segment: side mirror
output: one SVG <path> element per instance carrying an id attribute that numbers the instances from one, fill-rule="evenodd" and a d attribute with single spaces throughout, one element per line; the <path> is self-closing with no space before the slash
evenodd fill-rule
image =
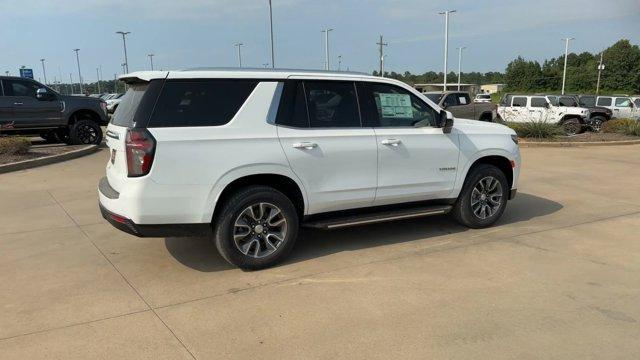
<path id="1" fill-rule="evenodd" d="M 443 129 L 443 133 L 450 133 L 453 126 L 454 120 L 453 114 L 452 113 L 448 111 L 442 110 L 440 113 L 440 125 Z"/>
<path id="2" fill-rule="evenodd" d="M 41 101 L 48 101 L 53 99 L 54 97 L 53 93 L 48 92 L 46 88 L 38 88 L 36 92 L 36 98 Z"/>

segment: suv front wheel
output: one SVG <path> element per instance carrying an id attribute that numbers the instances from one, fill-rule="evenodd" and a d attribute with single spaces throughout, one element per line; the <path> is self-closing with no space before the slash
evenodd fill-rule
<path id="1" fill-rule="evenodd" d="M 462 190 L 453 208 L 452 213 L 455 219 L 463 225 L 473 228 L 482 228 L 490 226 L 500 218 L 506 207 L 508 195 L 508 182 L 506 177 L 500 169 L 492 165 L 486 164 L 480 164 L 472 168 L 466 179 Z"/>
<path id="2" fill-rule="evenodd" d="M 272 266 L 276 264 L 286 257 L 293 247 L 297 236 L 299 221 L 296 210 L 292 202 L 286 196 L 276 189 L 265 186 L 249 186 L 232 195 L 223 205 L 214 223 L 214 242 L 221 256 L 230 263 L 244 269 L 260 269 Z"/>

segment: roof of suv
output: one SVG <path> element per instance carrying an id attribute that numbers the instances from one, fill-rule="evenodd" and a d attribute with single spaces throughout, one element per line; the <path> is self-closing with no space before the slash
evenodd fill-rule
<path id="1" fill-rule="evenodd" d="M 378 80 L 382 78 L 364 73 L 336 71 L 312 70 L 280 69 L 248 68 L 191 68 L 191 69 L 164 71 L 141 71 L 122 75 L 118 78 L 126 82 L 138 80 L 147 81 L 164 78 L 175 79 L 219 78 L 239 78 L 262 79 L 285 79 L 293 77 L 318 78 L 346 78 Z"/>

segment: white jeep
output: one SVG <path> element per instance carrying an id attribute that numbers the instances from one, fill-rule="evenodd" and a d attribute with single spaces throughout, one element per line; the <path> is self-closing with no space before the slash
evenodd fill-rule
<path id="1" fill-rule="evenodd" d="M 548 122 L 562 126 L 566 135 L 574 135 L 580 133 L 585 125 L 590 114 L 588 109 L 579 107 L 565 106 L 558 103 L 557 96 L 549 95 L 519 95 L 507 94 L 501 101 L 498 107 L 498 115 L 503 121 L 520 123 L 529 122 Z"/>
<path id="2" fill-rule="evenodd" d="M 105 133 L 110 154 L 105 176 L 99 182 L 99 203 L 104 218 L 119 229 L 138 236 L 164 237 L 209 234 L 222 256 L 231 263 L 246 269 L 264 268 L 282 260 L 293 247 L 300 226 L 328 229 L 385 221 L 451 213 L 463 225 L 474 228 L 490 226 L 500 218 L 509 199 L 515 197 L 520 169 L 520 155 L 514 131 L 500 124 L 456 119 L 411 87 L 399 81 L 355 73 L 314 71 L 197 69 L 184 71 L 131 73 L 120 77 L 130 85 Z"/>

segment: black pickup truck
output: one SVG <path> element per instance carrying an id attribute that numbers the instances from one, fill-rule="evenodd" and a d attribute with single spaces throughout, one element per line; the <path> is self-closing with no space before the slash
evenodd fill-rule
<path id="1" fill-rule="evenodd" d="M 62 95 L 45 85 L 31 79 L 17 77 L 1 76 L 0 81 L 0 134 L 13 134 L 38 135 L 51 142 L 62 141 L 68 144 L 100 144 L 103 137 L 101 126 L 108 124 L 109 120 L 106 109 L 106 104 L 102 99 L 80 96 Z"/>

